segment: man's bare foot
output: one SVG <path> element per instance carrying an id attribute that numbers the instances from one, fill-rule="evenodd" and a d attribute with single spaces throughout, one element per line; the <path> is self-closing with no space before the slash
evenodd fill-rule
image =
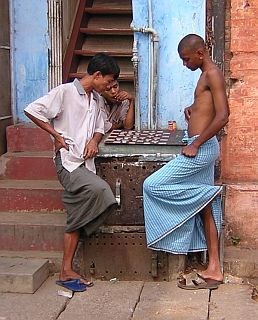
<path id="1" fill-rule="evenodd" d="M 72 270 L 69 271 L 64 272 L 66 271 L 64 271 L 60 273 L 59 280 L 64 281 L 78 279 L 80 279 L 80 282 L 87 285 L 88 286 L 92 286 L 94 282 L 88 281 L 85 279 L 80 275 Z"/>
<path id="2" fill-rule="evenodd" d="M 197 273 L 199 274 L 205 279 L 211 279 L 219 281 L 222 281 L 223 280 L 223 276 L 221 272 L 219 271 L 211 271 L 208 269 L 205 270 Z"/>

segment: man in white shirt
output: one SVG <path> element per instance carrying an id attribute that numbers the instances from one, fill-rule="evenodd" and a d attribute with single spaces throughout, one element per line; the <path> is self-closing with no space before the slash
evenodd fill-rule
<path id="1" fill-rule="evenodd" d="M 63 84 L 53 89 L 46 95 L 33 102 L 25 108 L 25 114 L 37 125 L 46 131 L 53 137 L 55 152 L 55 163 L 58 177 L 60 182 L 64 187 L 64 191 L 62 199 L 67 213 L 67 223 L 64 236 L 64 249 L 63 260 L 58 284 L 74 291 L 85 291 L 87 286 L 92 286 L 92 282 L 87 281 L 73 271 L 72 264 L 81 229 L 89 236 L 93 232 L 101 225 L 106 217 L 117 204 L 109 185 L 96 174 L 94 159 L 98 151 L 98 145 L 104 133 L 104 119 L 99 105 L 100 93 L 109 88 L 113 81 L 119 76 L 120 70 L 114 59 L 101 53 L 94 56 L 89 63 L 86 74 L 81 80 L 75 79 L 73 83 Z"/>

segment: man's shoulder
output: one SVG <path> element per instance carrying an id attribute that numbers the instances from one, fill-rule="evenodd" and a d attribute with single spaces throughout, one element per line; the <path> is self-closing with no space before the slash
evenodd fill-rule
<path id="1" fill-rule="evenodd" d="M 223 77 L 223 73 L 221 69 L 215 64 L 213 66 L 206 71 L 206 75 L 208 78 L 213 77 Z"/>

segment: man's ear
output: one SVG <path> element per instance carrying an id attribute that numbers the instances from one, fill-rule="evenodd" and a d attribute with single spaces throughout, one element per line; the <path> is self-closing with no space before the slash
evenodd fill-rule
<path id="1" fill-rule="evenodd" d="M 100 71 L 97 71 L 93 73 L 93 78 L 97 80 L 101 75 L 102 75 Z"/>
<path id="2" fill-rule="evenodd" d="M 201 61 L 204 57 L 204 50 L 201 48 L 197 50 L 197 53 Z"/>

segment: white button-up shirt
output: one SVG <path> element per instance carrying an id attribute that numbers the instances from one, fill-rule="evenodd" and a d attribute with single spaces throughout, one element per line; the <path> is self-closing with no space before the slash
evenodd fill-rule
<path id="1" fill-rule="evenodd" d="M 94 91 L 88 96 L 79 81 L 76 78 L 73 83 L 63 84 L 53 89 L 47 94 L 28 105 L 25 109 L 26 112 L 43 121 L 51 123 L 56 131 L 61 134 L 69 148 L 69 151 L 64 148 L 60 149 L 62 164 L 64 168 L 71 172 L 84 163 L 85 163 L 86 168 L 95 173 L 96 171 L 94 161 L 94 157 L 86 160 L 83 157 L 83 153 L 85 146 L 92 138 L 95 132 L 104 134 L 104 121 L 99 104 L 99 95 Z"/>

